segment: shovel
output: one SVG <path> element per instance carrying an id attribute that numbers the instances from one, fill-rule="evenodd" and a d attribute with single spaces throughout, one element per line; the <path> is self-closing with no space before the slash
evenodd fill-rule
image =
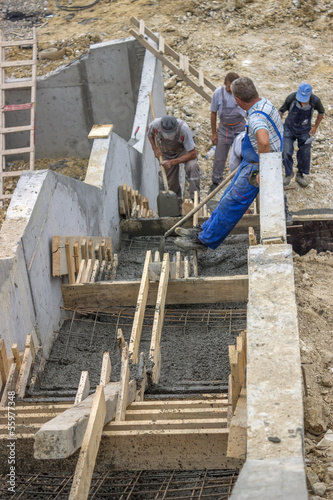
<path id="1" fill-rule="evenodd" d="M 165 247 L 165 241 L 167 237 L 173 233 L 176 228 L 181 226 L 189 219 L 205 204 L 218 192 L 233 178 L 237 171 L 239 167 L 228 175 L 224 181 L 223 181 L 193 209 L 179 221 L 166 232 L 161 238 L 159 245 L 159 254 L 162 261 Z"/>
<path id="2" fill-rule="evenodd" d="M 158 210 L 159 217 L 174 217 L 179 215 L 179 210 L 177 194 L 169 190 L 167 176 L 164 168 L 162 165 L 163 158 L 160 155 L 159 159 L 162 176 L 164 189 L 165 190 L 160 192 L 157 198 L 157 202 Z M 151 92 L 149 92 L 149 96 L 151 108 L 152 116 L 153 120 L 155 119 L 155 115 L 153 103 L 152 96 Z"/>

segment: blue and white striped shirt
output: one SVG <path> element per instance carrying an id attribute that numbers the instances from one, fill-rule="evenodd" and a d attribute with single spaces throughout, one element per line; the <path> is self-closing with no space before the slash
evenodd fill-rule
<path id="1" fill-rule="evenodd" d="M 278 112 L 271 102 L 265 98 L 261 98 L 258 102 L 253 105 L 248 111 L 248 133 L 251 144 L 255 151 L 258 152 L 256 133 L 259 129 L 264 129 L 268 131 L 269 135 L 270 148 L 271 152 L 280 152 L 282 147 L 280 139 L 272 124 L 267 118 L 267 117 L 260 113 L 252 113 L 255 111 L 262 111 L 268 115 L 274 123 L 283 139 L 283 123 Z"/>

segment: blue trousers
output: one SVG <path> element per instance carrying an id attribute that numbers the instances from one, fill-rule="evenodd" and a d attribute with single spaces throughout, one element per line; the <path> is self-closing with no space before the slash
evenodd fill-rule
<path id="1" fill-rule="evenodd" d="M 259 192 L 259 188 L 255 187 L 249 183 L 248 178 L 251 172 L 258 170 L 258 165 L 249 163 L 243 159 L 239 168 L 229 186 L 224 192 L 216 209 L 212 212 L 211 216 L 202 226 L 202 230 L 198 235 L 199 240 L 210 248 L 215 249 L 221 244 L 244 214 L 251 204 Z"/>
<path id="2" fill-rule="evenodd" d="M 311 151 L 311 144 L 305 144 L 305 141 L 310 137 L 308 132 L 296 135 L 294 131 L 285 125 L 284 132 L 283 158 L 285 169 L 285 175 L 288 176 L 292 174 L 293 160 L 294 147 L 294 143 L 297 139 L 298 144 L 297 159 L 297 166 L 298 170 L 304 174 L 308 175 L 310 171 Z"/>

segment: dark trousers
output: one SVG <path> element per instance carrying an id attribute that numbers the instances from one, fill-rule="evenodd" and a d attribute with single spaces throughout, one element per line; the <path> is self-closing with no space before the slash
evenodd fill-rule
<path id="1" fill-rule="evenodd" d="M 310 171 L 311 153 L 311 144 L 305 144 L 306 140 L 310 137 L 308 131 L 300 135 L 298 134 L 296 135 L 290 128 L 285 126 L 284 133 L 283 158 L 285 169 L 285 175 L 287 176 L 292 175 L 293 159 L 294 147 L 294 143 L 297 139 L 298 146 L 297 157 L 297 165 L 298 171 L 302 173 L 307 175 Z"/>

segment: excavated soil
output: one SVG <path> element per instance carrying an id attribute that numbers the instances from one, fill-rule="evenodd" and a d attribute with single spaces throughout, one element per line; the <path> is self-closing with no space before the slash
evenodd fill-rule
<path id="1" fill-rule="evenodd" d="M 37 27 L 39 51 L 48 47 L 66 48 L 64 57 L 56 61 L 41 60 L 38 64 L 38 75 L 45 74 L 82 56 L 92 43 L 128 36 L 131 15 L 144 19 L 150 28 L 163 34 L 167 43 L 177 51 L 188 55 L 192 64 L 203 69 L 207 77 L 217 85 L 221 84 L 226 73 L 231 70 L 253 78 L 261 95 L 270 99 L 279 108 L 287 95 L 296 89 L 301 81 L 312 83 L 314 93 L 320 97 L 327 112 L 312 147 L 312 162 L 309 188 L 303 189 L 293 181 L 287 191 L 290 210 L 333 208 L 332 178 L 333 143 L 332 138 L 333 104 L 332 98 L 333 66 L 332 42 L 333 10 L 330 0 L 269 0 L 263 3 L 258 0 L 195 0 L 173 1 L 145 0 L 99 1 L 92 7 L 85 10 L 83 0 L 73 1 L 72 7 L 82 6 L 83 10 L 71 10 L 70 3 L 65 0 L 57 6 L 55 0 L 10 0 L 0 0 L 1 15 L 0 26 L 8 39 L 29 37 L 33 26 Z M 318 254 L 313 251 L 302 257 L 295 256 L 295 273 L 302 360 L 307 387 L 305 403 L 306 453 L 308 466 L 327 487 L 323 498 L 333 498 L 333 460 L 326 451 L 315 447 L 327 428 L 333 429 L 332 410 L 333 359 L 332 342 L 332 253 Z M 169 71 L 164 68 L 167 111 L 187 121 L 193 132 L 199 154 L 203 195 L 209 188 L 212 162 L 203 158 L 210 147 L 209 105 Z M 7 56 L 13 59 L 25 57 L 30 48 L 8 51 Z M 76 174 L 69 164 L 67 174 L 82 177 L 87 164 L 85 159 Z M 79 376 L 77 371 L 72 377 L 75 386 Z M 0 214 L 0 225 L 5 215 L 5 209 Z M 23 71 L 16 71 L 15 76 L 24 76 Z M 6 188 L 11 192 L 15 187 L 14 183 Z M 55 159 L 51 163 L 67 160 L 73 159 Z M 114 338 L 109 343 L 110 349 L 114 342 Z"/>

